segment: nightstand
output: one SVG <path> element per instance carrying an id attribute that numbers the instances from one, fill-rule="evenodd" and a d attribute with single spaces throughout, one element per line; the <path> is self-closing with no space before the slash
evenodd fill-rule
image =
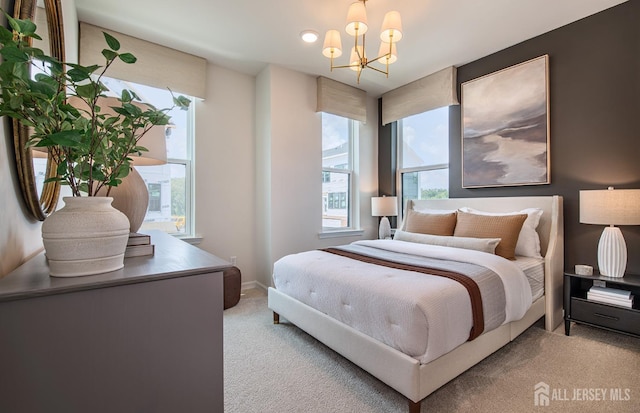
<path id="1" fill-rule="evenodd" d="M 580 275 L 570 272 L 564 272 L 564 300 L 565 322 L 565 334 L 570 335 L 570 322 L 572 321 L 634 336 L 640 338 L 640 275 L 628 274 L 620 278 L 605 277 L 598 274 L 590 275 Z M 628 308 L 587 300 L 587 292 L 595 283 L 605 282 L 605 287 L 632 291 L 636 299 L 632 308 Z"/>

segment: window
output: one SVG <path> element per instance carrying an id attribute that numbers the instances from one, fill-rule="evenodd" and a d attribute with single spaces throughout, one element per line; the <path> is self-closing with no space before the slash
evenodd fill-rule
<path id="1" fill-rule="evenodd" d="M 399 182 L 403 206 L 408 199 L 422 199 L 449 198 L 449 107 L 443 107 L 405 118 L 398 121 L 399 147 Z"/>
<path id="2" fill-rule="evenodd" d="M 353 215 L 354 183 L 354 159 L 353 155 L 357 124 L 355 121 L 342 117 L 322 112 L 322 200 L 323 204 L 322 215 L 322 221 L 323 231 L 328 231 L 354 228 L 357 224 Z"/>
<path id="3" fill-rule="evenodd" d="M 194 226 L 192 210 L 192 170 L 195 112 L 194 108 L 195 98 L 187 96 L 192 103 L 187 111 L 175 109 L 168 113 L 171 118 L 170 124 L 165 127 L 165 133 L 167 152 L 167 164 L 156 166 L 144 166 L 136 168 L 146 183 L 149 191 L 149 203 L 146 215 L 141 230 L 158 229 L 174 235 L 192 235 L 194 231 Z M 171 93 L 167 90 L 109 78 L 102 78 L 105 85 L 118 96 L 124 88 L 134 91 L 143 102 L 151 104 L 158 108 L 168 108 L 173 106 Z"/>

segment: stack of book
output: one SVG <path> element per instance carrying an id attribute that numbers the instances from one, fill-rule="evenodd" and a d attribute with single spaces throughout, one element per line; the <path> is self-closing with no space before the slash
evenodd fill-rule
<path id="1" fill-rule="evenodd" d="M 587 293 L 587 299 L 593 301 L 620 306 L 628 308 L 632 308 L 633 306 L 634 297 L 631 292 L 626 290 L 602 287 L 592 286 Z"/>
<path id="2" fill-rule="evenodd" d="M 143 256 L 150 256 L 154 255 L 154 246 L 151 242 L 150 235 L 143 234 L 139 233 L 130 233 L 128 243 L 125 252 L 125 258 Z"/>

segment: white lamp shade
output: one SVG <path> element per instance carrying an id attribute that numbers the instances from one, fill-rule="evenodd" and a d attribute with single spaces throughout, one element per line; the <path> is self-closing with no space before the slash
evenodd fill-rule
<path id="1" fill-rule="evenodd" d="M 354 46 L 351 50 L 349 63 L 351 66 L 351 70 L 357 71 L 361 70 L 361 57 L 364 57 L 364 52 L 363 47 L 360 45 L 356 47 L 358 52 L 356 52 L 356 48 Z M 359 51 L 359 56 L 358 54 Z"/>
<path id="2" fill-rule="evenodd" d="M 627 248 L 621 230 L 613 225 L 640 225 L 640 190 L 636 189 L 624 190 L 615 190 L 611 186 L 606 190 L 580 190 L 580 223 L 606 225 L 600 238 L 598 246 L 598 264 L 601 275 L 612 277 L 624 277 L 627 261 Z"/>
<path id="3" fill-rule="evenodd" d="M 329 58 L 334 58 L 338 57 L 342 55 L 342 49 L 341 38 L 340 34 L 338 30 L 328 30 L 325 35 L 325 38 L 323 46 L 323 55 Z"/>
<path id="4" fill-rule="evenodd" d="M 394 63 L 397 59 L 397 47 L 395 43 L 389 43 L 381 42 L 378 54 L 378 56 L 389 55 L 378 60 L 378 62 L 385 65 Z M 389 53 L 390 49 L 391 51 L 390 56 Z"/>
<path id="5" fill-rule="evenodd" d="M 381 40 L 387 43 L 400 41 L 402 37 L 402 26 L 400 13 L 397 11 L 391 11 L 386 13 L 383 21 L 382 30 L 380 36 Z"/>
<path id="6" fill-rule="evenodd" d="M 138 155 L 131 155 L 132 164 L 136 166 L 163 165 L 167 163 L 166 135 L 165 131 L 166 129 L 164 125 L 152 126 L 142 137 L 138 142 L 138 146 L 146 147 L 147 151 L 146 152 L 142 152 Z"/>
<path id="7" fill-rule="evenodd" d="M 158 125 L 150 128 L 138 141 L 137 145 L 145 147 L 148 151 L 130 155 L 133 165 L 142 166 L 166 164 L 167 160 L 165 125 Z M 122 104 L 116 97 L 99 97 L 97 104 L 100 108 L 102 113 L 109 116 L 118 116 L 120 115 L 111 108 L 122 106 Z M 89 108 L 85 101 L 75 96 L 71 96 L 67 102 L 82 111 L 88 116 L 87 112 Z M 148 109 L 148 105 L 138 102 L 130 102 L 144 110 Z M 136 132 L 138 134 L 142 132 L 141 130 Z"/>
<path id="8" fill-rule="evenodd" d="M 609 225 L 640 225 L 640 189 L 620 189 L 616 190 L 610 188 L 606 190 L 584 190 L 580 191 L 580 222 L 588 224 Z"/>
<path id="9" fill-rule="evenodd" d="M 397 216 L 398 212 L 397 197 L 393 196 L 387 197 L 371 197 L 372 207 L 372 216 Z"/>
<path id="10" fill-rule="evenodd" d="M 363 2 L 358 1 L 351 4 L 348 11 L 347 20 L 347 24 L 345 30 L 349 35 L 353 36 L 364 35 L 368 29 L 366 12 L 366 8 Z"/>

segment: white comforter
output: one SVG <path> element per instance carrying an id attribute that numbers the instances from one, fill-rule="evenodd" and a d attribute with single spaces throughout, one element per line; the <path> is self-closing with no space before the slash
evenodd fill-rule
<path id="1" fill-rule="evenodd" d="M 275 262 L 273 279 L 276 289 L 418 360 L 422 363 L 427 363 L 452 350 L 467 341 L 472 323 L 471 305 L 468 293 L 464 287 L 457 282 L 444 277 L 432 276 L 369 264 L 333 254 L 315 250 L 287 256 Z M 461 261 L 483 266 L 498 274 L 505 288 L 506 316 L 505 323 L 520 319 L 531 305 L 531 289 L 523 271 L 510 261 L 498 256 L 477 251 L 389 240 L 373 240 L 353 243 L 386 250 L 455 261 Z M 362 293 L 361 285 L 366 285 L 366 293 Z"/>

